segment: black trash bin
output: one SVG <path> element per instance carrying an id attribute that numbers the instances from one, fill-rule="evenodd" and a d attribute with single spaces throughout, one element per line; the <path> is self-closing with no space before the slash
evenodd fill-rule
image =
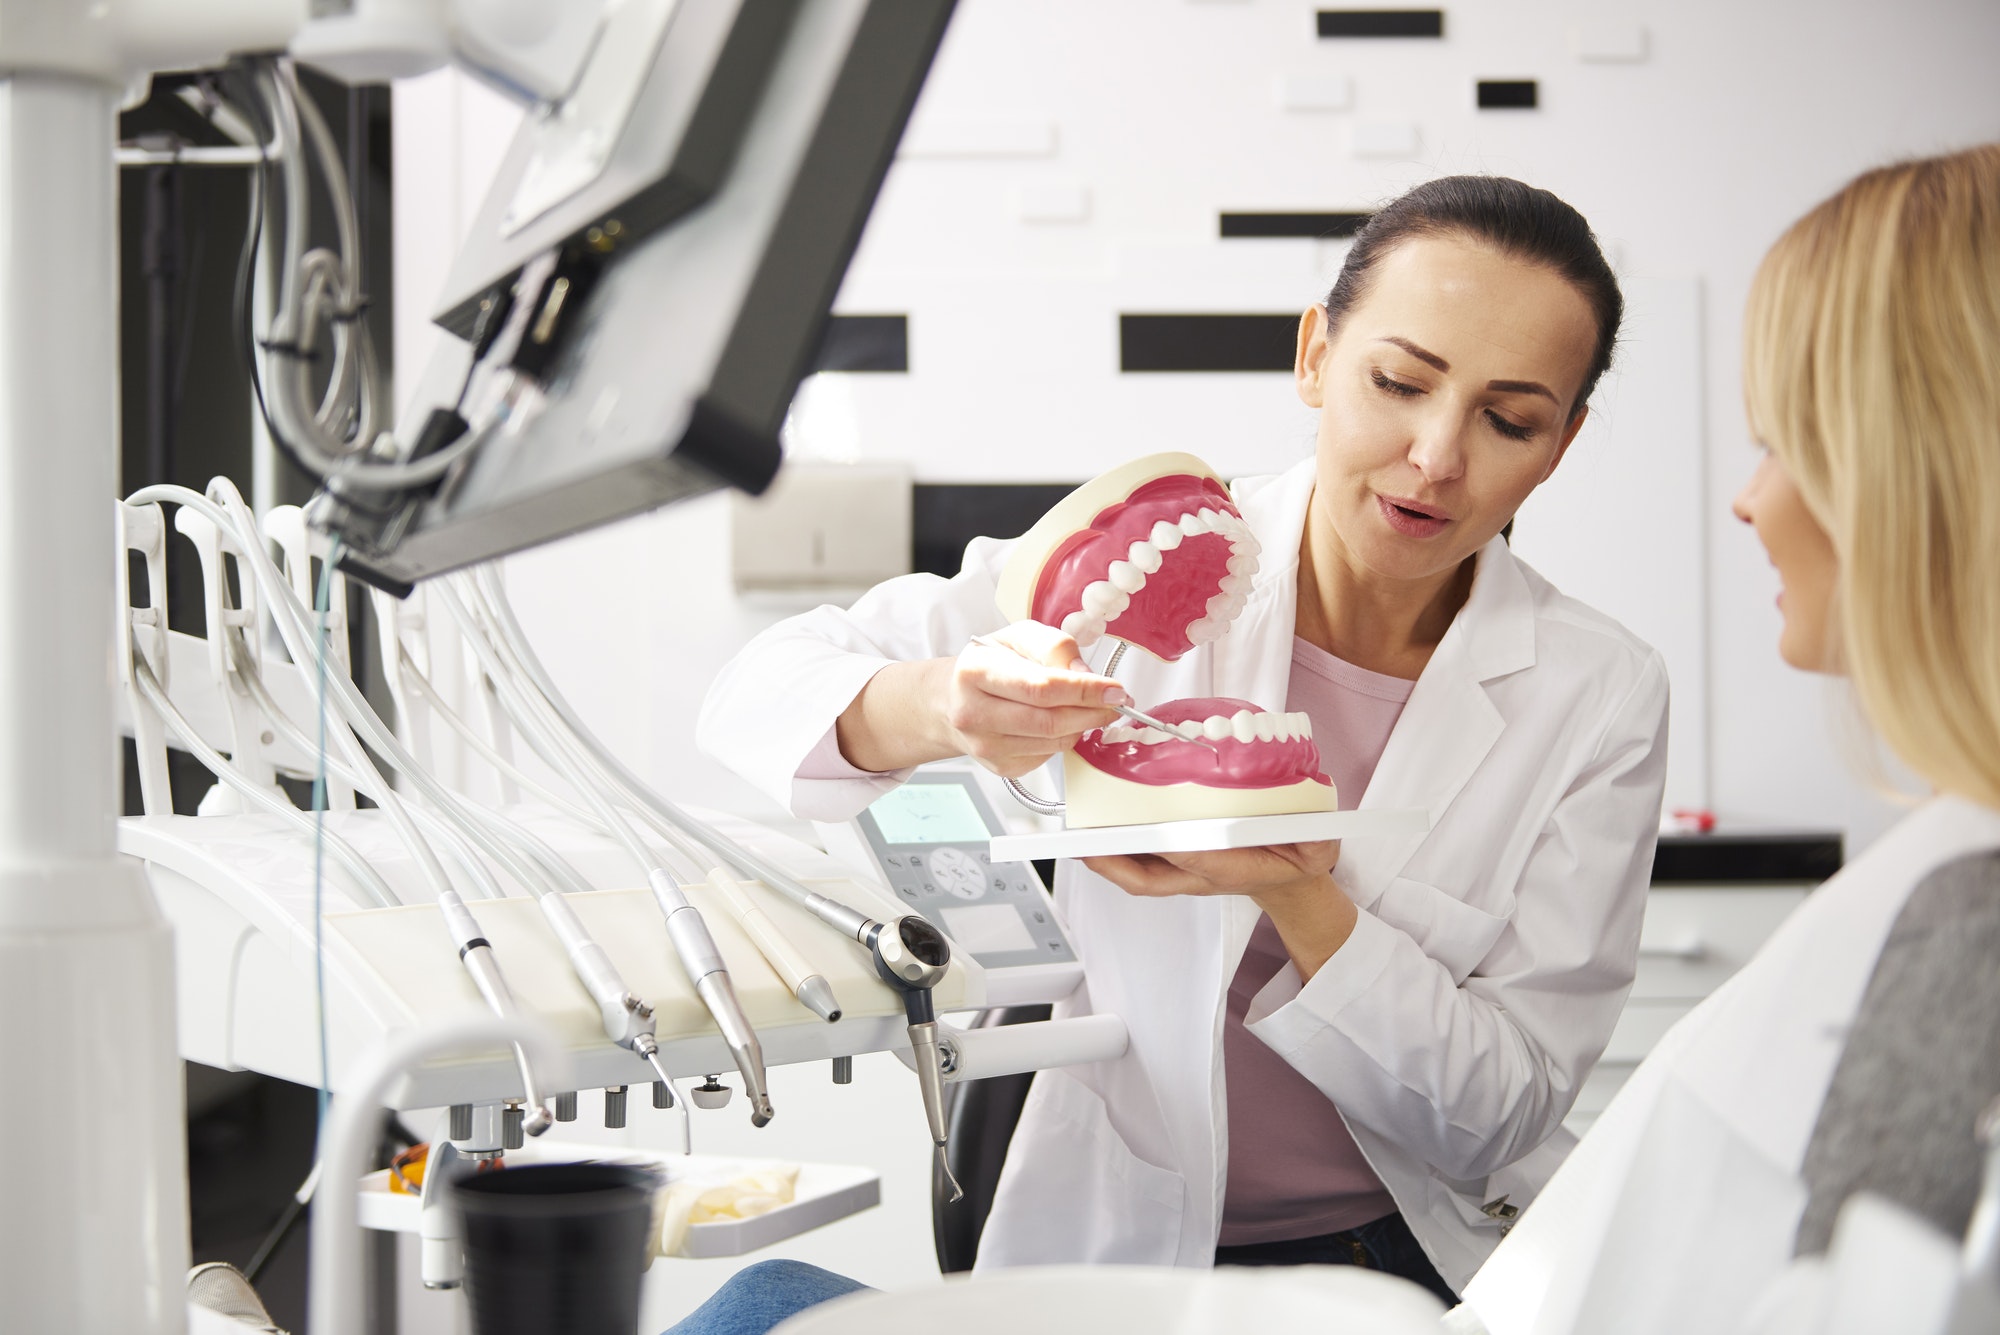
<path id="1" fill-rule="evenodd" d="M 454 1183 L 451 1190 L 463 1217 L 466 1285 L 475 1335 L 635 1335 L 642 1275 L 646 1266 L 653 1197 L 660 1179 L 651 1171 L 624 1165 L 572 1163 L 529 1165 L 469 1176 Z"/>

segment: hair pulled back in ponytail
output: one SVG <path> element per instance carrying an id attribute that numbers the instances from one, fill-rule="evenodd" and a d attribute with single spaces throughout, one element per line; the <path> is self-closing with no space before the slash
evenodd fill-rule
<path id="1" fill-rule="evenodd" d="M 1491 247 L 1508 256 L 1546 268 L 1566 280 L 1583 296 L 1596 318 L 1596 348 L 1570 413 L 1585 407 L 1595 386 L 1611 362 L 1623 311 L 1623 295 L 1587 221 L 1574 208 L 1550 192 L 1507 177 L 1464 175 L 1437 178 L 1410 190 L 1374 214 L 1358 233 L 1325 304 L 1329 340 L 1351 308 L 1365 295 L 1373 266 L 1385 255 L 1408 239 L 1454 234 Z"/>

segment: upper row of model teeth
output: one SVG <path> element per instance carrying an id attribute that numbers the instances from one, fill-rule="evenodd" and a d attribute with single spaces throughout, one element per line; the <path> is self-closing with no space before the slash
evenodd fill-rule
<path id="1" fill-rule="evenodd" d="M 1061 628 L 1085 648 L 1104 634 L 1107 625 L 1128 608 L 1132 597 L 1144 588 L 1148 577 L 1162 568 L 1163 553 L 1177 549 L 1186 538 L 1211 533 L 1227 537 L 1233 546 L 1226 574 L 1199 625 L 1214 626 L 1216 638 L 1245 601 L 1258 564 L 1258 545 L 1246 522 L 1234 514 L 1205 507 L 1194 513 L 1184 513 L 1178 523 L 1165 520 L 1157 521 L 1146 538 L 1132 542 L 1124 559 L 1111 562 L 1106 578 L 1087 585 L 1081 593 L 1081 609 L 1066 616 Z"/>
<path id="2" fill-rule="evenodd" d="M 1213 715 L 1196 724 L 1192 720 L 1178 726 L 1186 732 L 1168 733 L 1147 725 L 1113 724 L 1103 730 L 1102 738 L 1105 743 L 1132 742 L 1153 744 L 1170 739 L 1192 741 L 1197 727 L 1201 736 L 1212 741 L 1232 739 L 1243 742 L 1311 739 L 1310 718 L 1303 712 L 1267 712 L 1243 710 L 1231 715 Z"/>

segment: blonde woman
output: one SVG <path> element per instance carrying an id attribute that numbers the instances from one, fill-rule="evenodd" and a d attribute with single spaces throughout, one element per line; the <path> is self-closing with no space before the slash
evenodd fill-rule
<path id="1" fill-rule="evenodd" d="M 1807 215 L 1771 251 L 1754 282 L 1747 319 L 1746 382 L 1750 423 L 1767 452 L 1733 508 L 1755 530 L 1782 578 L 1780 655 L 1803 671 L 1845 674 L 1883 742 L 1936 793 L 1810 899 L 1745 970 L 1669 1033 L 1471 1284 L 1451 1324 L 1503 1334 L 1563 1331 L 1676 1332 L 1737 1330 L 1790 1259 L 1824 1251 L 1837 1210 L 1857 1190 L 1886 1196 L 1956 1236 L 1967 1226 L 1980 1175 L 1974 1121 L 2000 1090 L 2000 144 L 1869 172 Z"/>

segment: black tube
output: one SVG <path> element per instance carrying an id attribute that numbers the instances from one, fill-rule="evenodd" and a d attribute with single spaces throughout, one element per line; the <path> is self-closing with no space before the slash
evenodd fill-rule
<path id="1" fill-rule="evenodd" d="M 180 167 L 174 162 L 147 168 L 143 198 L 142 269 L 147 288 L 147 482 L 173 482 L 177 366 L 175 346 L 179 330 L 175 314 L 178 295 L 182 225 L 180 198 Z"/>

